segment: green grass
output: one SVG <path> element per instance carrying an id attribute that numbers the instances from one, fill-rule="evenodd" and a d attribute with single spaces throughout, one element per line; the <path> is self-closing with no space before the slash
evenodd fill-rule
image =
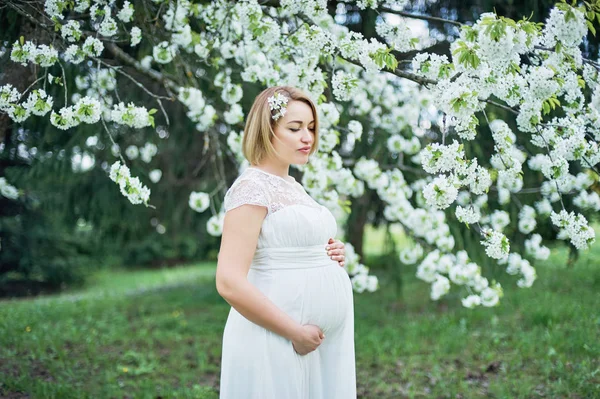
<path id="1" fill-rule="evenodd" d="M 457 292 L 438 302 L 428 300 L 429 287 L 414 277 L 414 270 L 405 270 L 401 297 L 396 297 L 393 285 L 383 272 L 379 272 L 382 287 L 378 293 L 355 295 L 356 350 L 358 391 L 361 398 L 592 398 L 600 394 L 600 247 L 598 243 L 570 269 L 563 266 L 566 258 L 565 250 L 554 250 L 550 261 L 537 265 L 539 278 L 531 289 L 519 289 L 514 278 L 507 276 L 502 282 L 506 294 L 499 307 L 470 310 L 461 307 Z M 0 302 L 0 397 L 19 398 L 217 398 L 221 336 L 229 307 L 219 296 L 214 287 L 214 264 L 207 263 L 150 271 L 104 271 L 94 276 L 86 288 L 54 296 Z"/>

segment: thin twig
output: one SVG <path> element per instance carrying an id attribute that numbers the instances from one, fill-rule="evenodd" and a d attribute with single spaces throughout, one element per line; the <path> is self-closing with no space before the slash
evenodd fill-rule
<path id="1" fill-rule="evenodd" d="M 43 76 L 37 79 L 27 88 L 25 90 L 21 95 L 18 101 L 21 101 L 27 92 L 32 87 L 39 81 L 42 79 L 45 79 L 45 76 Z"/>
<path id="2" fill-rule="evenodd" d="M 384 12 L 401 16 L 412 19 L 426 20 L 427 21 L 442 23 L 448 23 L 460 27 L 462 27 L 464 24 L 458 21 L 450 20 L 442 18 L 430 16 L 414 14 L 403 11 L 395 10 L 391 8 L 385 7 L 380 7 L 377 9 L 381 12 Z"/>
<path id="3" fill-rule="evenodd" d="M 123 71 L 121 66 L 114 66 L 107 63 L 97 58 L 93 57 L 93 59 L 98 61 L 102 64 L 114 70 L 130 79 L 131 81 L 143 90 L 149 95 L 154 98 L 159 99 L 163 99 L 173 101 L 172 97 L 163 96 L 159 95 L 153 93 L 149 90 L 141 83 L 129 74 Z"/>
<path id="4" fill-rule="evenodd" d="M 114 145 L 120 148 L 120 146 L 116 143 L 111 134 L 103 118 L 100 118 L 100 120 L 111 141 L 113 144 Z M 126 162 L 122 155 L 121 151 L 119 149 L 118 156 L 125 165 L 126 163 Z"/>
<path id="5" fill-rule="evenodd" d="M 58 62 L 62 72 L 63 83 L 65 91 L 65 102 L 64 106 L 66 107 L 68 103 L 68 89 L 66 80 L 66 76 L 64 68 L 62 64 L 63 63 Z"/>

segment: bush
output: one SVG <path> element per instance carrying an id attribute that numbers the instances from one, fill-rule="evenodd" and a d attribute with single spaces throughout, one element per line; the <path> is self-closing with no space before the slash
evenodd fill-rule
<path id="1" fill-rule="evenodd" d="M 28 201 L 15 202 L 2 198 L 0 202 L 0 237 L 2 246 L 0 250 L 0 296 L 18 296 L 45 293 L 64 288 L 69 285 L 80 285 L 91 265 L 89 242 L 85 234 L 80 234 L 75 230 L 70 231 L 47 215 L 38 210 Z"/>

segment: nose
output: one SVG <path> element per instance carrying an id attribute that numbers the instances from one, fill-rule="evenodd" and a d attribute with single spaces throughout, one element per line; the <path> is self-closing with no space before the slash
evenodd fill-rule
<path id="1" fill-rule="evenodd" d="M 305 128 L 304 127 L 302 136 L 301 138 L 302 142 L 307 143 L 311 143 L 314 141 L 314 137 L 312 132 L 307 128 Z"/>

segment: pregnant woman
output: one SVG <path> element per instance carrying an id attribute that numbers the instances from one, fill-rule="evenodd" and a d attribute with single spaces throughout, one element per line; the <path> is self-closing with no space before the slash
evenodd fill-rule
<path id="1" fill-rule="evenodd" d="M 224 205 L 226 211 L 216 277 L 218 293 L 232 306 L 224 329 L 221 371 L 220 394 L 221 399 L 356 399 L 354 341 L 353 300 L 350 278 L 343 268 L 343 243 L 331 240 L 337 232 L 336 222 L 330 211 L 310 197 L 301 185 L 288 175 L 290 164 L 305 164 L 318 145 L 318 121 L 315 105 L 305 93 L 293 87 L 281 86 L 266 89 L 258 95 L 248 115 L 243 138 L 243 152 L 250 164 L 237 179 L 226 194 Z"/>

